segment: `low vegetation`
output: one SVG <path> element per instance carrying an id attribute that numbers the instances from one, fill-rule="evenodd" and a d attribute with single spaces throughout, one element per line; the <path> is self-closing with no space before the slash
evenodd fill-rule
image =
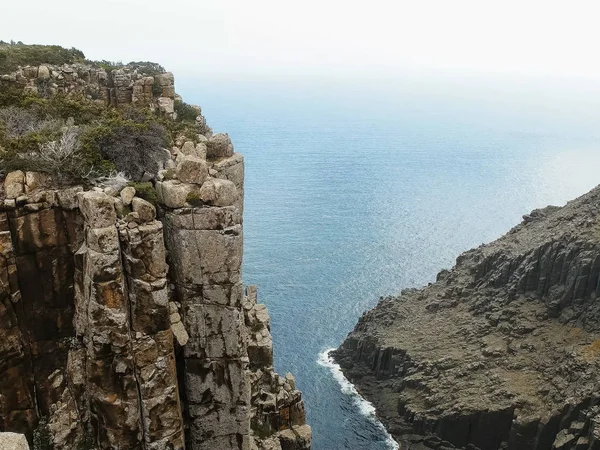
<path id="1" fill-rule="evenodd" d="M 18 66 L 34 65 L 38 65 L 43 63 L 55 65 L 69 64 L 77 62 L 83 62 L 85 58 L 84 53 L 75 48 L 68 49 L 55 45 L 28 45 L 21 42 L 8 42 L 0 41 L 0 73 L 6 73 L 17 70 Z"/>
<path id="2" fill-rule="evenodd" d="M 198 129 L 195 120 L 199 113 L 197 108 L 180 101 L 175 102 L 176 120 L 149 109 L 130 106 L 116 108 L 107 106 L 103 101 L 81 95 L 57 93 L 50 95 L 38 85 L 38 94 L 6 83 L 0 87 L 0 173 L 18 169 L 45 172 L 66 183 L 88 181 L 108 176 L 115 173 L 123 173 L 134 181 L 140 181 L 148 174 L 156 174 L 161 161 L 165 161 L 169 156 L 168 150 L 180 136 L 197 143 Z M 16 69 L 18 65 L 59 64 L 78 62 L 89 62 L 81 51 L 54 46 L 27 45 L 20 43 L 0 42 L 0 73 L 5 73 Z M 128 64 L 146 75 L 155 75 L 166 71 L 160 64 L 145 61 L 139 61 Z M 121 63 L 102 61 L 93 63 L 109 70 L 124 67 Z M 152 201 L 152 193 L 148 192 L 148 200 Z M 161 87 L 157 83 L 155 96 Z"/>
<path id="3" fill-rule="evenodd" d="M 158 204 L 158 197 L 155 189 L 151 182 L 132 182 L 128 184 L 135 188 L 137 196 L 147 201 L 155 206 Z"/>

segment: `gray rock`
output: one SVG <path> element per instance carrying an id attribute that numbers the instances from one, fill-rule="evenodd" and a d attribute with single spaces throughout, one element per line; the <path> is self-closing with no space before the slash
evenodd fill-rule
<path id="1" fill-rule="evenodd" d="M 185 183 L 191 183 L 201 185 L 205 181 L 208 176 L 208 167 L 205 160 L 195 156 L 184 156 L 177 165 L 176 172 L 176 177 L 181 181 Z"/>
<path id="2" fill-rule="evenodd" d="M 200 197 L 205 203 L 216 206 L 229 206 L 234 204 L 238 199 L 238 192 L 233 182 L 226 180 L 214 178 L 210 178 L 204 183 L 200 189 L 199 194 Z"/>
<path id="3" fill-rule="evenodd" d="M 132 206 L 133 212 L 135 212 L 139 215 L 139 219 L 143 222 L 150 222 L 154 220 L 156 216 L 156 209 L 152 204 L 145 200 L 138 197 L 134 197 L 132 201 Z"/>
<path id="4" fill-rule="evenodd" d="M 17 170 L 18 171 L 9 172 L 6 176 L 4 183 L 4 193 L 7 198 L 11 199 L 16 198 L 24 194 L 25 190 L 25 175 L 23 171 Z"/>
<path id="5" fill-rule="evenodd" d="M 16 433 L 6 432 L 0 432 L 0 450 L 29 450 L 29 446 L 26 439 L 25 435 Z"/>
<path id="6" fill-rule="evenodd" d="M 207 158 L 218 158 L 229 157 L 233 155 L 233 146 L 231 140 L 227 134 L 223 133 L 217 133 L 211 137 L 206 144 L 207 146 Z"/>
<path id="7" fill-rule="evenodd" d="M 135 188 L 131 186 L 127 186 L 121 190 L 120 195 L 123 205 L 127 206 L 131 204 L 136 192 Z"/>

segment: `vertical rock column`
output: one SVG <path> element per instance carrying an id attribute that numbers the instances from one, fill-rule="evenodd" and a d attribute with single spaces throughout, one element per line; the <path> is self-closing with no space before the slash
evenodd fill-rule
<path id="1" fill-rule="evenodd" d="M 273 344 L 270 329 L 270 319 L 265 305 L 257 303 L 257 286 L 248 286 L 244 300 L 244 311 L 247 339 L 247 349 L 249 360 L 249 367 L 247 375 L 251 385 L 251 410 L 252 450 L 310 450 L 312 433 L 310 426 L 305 423 L 306 414 L 301 392 L 296 389 L 294 376 L 289 373 L 283 378 L 275 372 L 273 366 Z"/>
<path id="2" fill-rule="evenodd" d="M 8 430 L 25 432 L 29 434 L 37 422 L 34 382 L 30 353 L 26 345 L 26 339 L 19 326 L 19 318 L 23 319 L 21 298 L 18 281 L 14 250 L 6 212 L 2 210 L 0 215 L 0 362 L 0 424 L 0 431 Z"/>
<path id="3" fill-rule="evenodd" d="M 175 284 L 176 300 L 180 303 L 183 323 L 190 337 L 183 348 L 186 413 L 188 425 L 187 448 L 196 450 L 229 449 L 247 449 L 249 445 L 249 387 L 245 373 L 248 361 L 244 341 L 244 324 L 242 308 L 243 289 L 241 282 L 242 241 L 242 221 L 240 204 L 241 186 L 232 181 L 216 177 L 222 174 L 212 168 L 212 161 L 205 162 L 206 149 L 204 144 L 199 144 L 194 154 L 179 155 L 175 179 L 158 183 L 159 198 L 166 207 L 164 219 L 166 241 L 170 259 L 172 279 Z M 230 141 L 226 138 L 220 157 L 233 157 Z M 243 175 L 243 159 L 238 155 L 238 169 Z M 209 170 L 214 177 L 208 177 Z"/>
<path id="4" fill-rule="evenodd" d="M 106 194 L 93 191 L 80 195 L 79 206 L 85 218 L 85 248 L 77 252 L 83 260 L 83 295 L 78 309 L 85 315 L 76 322 L 85 325 L 85 330 L 78 329 L 78 333 L 84 332 L 87 355 L 86 368 L 88 397 L 92 423 L 100 448 L 113 448 L 128 449 L 139 448 L 142 441 L 142 428 L 140 422 L 139 390 L 136 378 L 129 322 L 129 308 L 126 296 L 125 277 L 122 266 L 114 200 Z"/>
<path id="5" fill-rule="evenodd" d="M 155 208 L 145 200 L 134 197 L 132 203 L 133 213 L 127 216 L 128 221 L 122 221 L 119 226 L 123 257 L 127 281 L 131 315 L 132 342 L 136 375 L 140 391 L 142 418 L 146 448 L 160 450 L 169 448 L 175 450 L 184 448 L 184 432 L 178 388 L 173 340 L 173 334 L 170 328 L 170 316 L 166 275 L 167 271 L 162 223 L 155 220 Z"/>
<path id="6" fill-rule="evenodd" d="M 31 172 L 16 171 L 7 174 L 0 220 L 0 430 L 21 431 L 31 437 L 33 429 L 38 427 L 38 421 L 44 417 L 58 447 L 67 448 L 75 442 L 80 434 L 79 417 L 69 384 L 69 376 L 66 369 L 70 355 L 77 344 L 74 340 L 73 315 L 73 252 L 81 243 L 76 231 L 81 217 L 64 206 L 65 197 L 58 197 L 56 191 L 46 188 L 47 177 Z"/>

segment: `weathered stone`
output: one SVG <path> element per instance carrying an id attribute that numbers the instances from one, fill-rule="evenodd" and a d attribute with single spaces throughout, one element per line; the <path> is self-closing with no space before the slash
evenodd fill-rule
<path id="1" fill-rule="evenodd" d="M 164 86 L 173 85 L 174 83 L 174 77 L 172 73 L 171 72 L 168 72 L 164 73 L 158 74 L 154 76 L 155 82 L 160 86 Z"/>
<path id="2" fill-rule="evenodd" d="M 114 202 L 111 197 L 102 192 L 89 191 L 79 196 L 79 206 L 88 224 L 93 227 L 98 228 L 106 227 L 115 224 L 116 220 L 116 212 L 114 206 Z"/>
<path id="3" fill-rule="evenodd" d="M 0 430 L 10 429 L 31 435 L 41 417 L 47 417 L 47 426 L 55 448 L 73 449 L 89 445 L 99 448 L 146 449 L 244 449 L 281 450 L 278 430 L 304 425 L 304 406 L 291 380 L 278 377 L 272 370 L 272 341 L 265 307 L 244 299 L 241 277 L 243 188 L 243 157 L 234 154 L 228 135 L 213 135 L 197 106 L 197 145 L 182 136 L 176 138 L 178 167 L 166 149 L 135 177 L 153 181 L 161 170 L 156 186 L 161 222 L 155 220 L 156 210 L 129 187 L 121 190 L 113 185 L 95 186 L 85 193 L 82 186 L 59 188 L 42 174 L 17 172 L 7 176 L 5 189 L 0 189 L 0 249 L 0 362 L 0 418 Z M 173 116 L 175 95 L 172 73 L 148 77 L 143 66 L 128 66 L 108 72 L 83 63 L 26 67 L 0 78 L 0 83 L 9 82 L 43 96 L 58 92 L 93 97 L 96 103 L 116 106 L 132 103 Z M 201 199 L 199 185 L 206 184 L 209 168 L 205 158 L 211 146 L 211 180 Z M 264 357 L 248 356 L 260 348 Z M 160 98 L 155 98 L 157 85 L 161 88 Z M 186 382 L 178 387 L 178 377 Z"/>
<path id="4" fill-rule="evenodd" d="M 308 450 L 311 446 L 311 429 L 309 425 L 303 425 L 290 429 L 284 430 L 279 433 L 279 437 L 282 450 Z"/>
<path id="5" fill-rule="evenodd" d="M 242 219 L 240 211 L 236 208 L 231 206 L 225 207 L 212 207 L 192 208 L 170 212 L 166 216 L 166 221 L 171 227 L 176 228 L 206 230 L 214 230 L 225 229 L 236 225 L 240 225 Z"/>
<path id="6" fill-rule="evenodd" d="M 132 206 L 133 212 L 138 213 L 139 219 L 143 222 L 150 222 L 154 220 L 156 216 L 156 209 L 152 204 L 145 200 L 138 197 L 134 197 L 132 201 Z"/>
<path id="7" fill-rule="evenodd" d="M 126 206 L 130 205 L 136 193 L 136 189 L 132 186 L 128 186 L 124 188 L 123 188 L 120 193 L 120 197 L 124 205 Z"/>
<path id="8" fill-rule="evenodd" d="M 25 172 L 25 189 L 28 194 L 36 190 L 42 188 L 46 188 L 50 186 L 51 180 L 49 175 L 43 173 L 37 172 Z"/>
<path id="9" fill-rule="evenodd" d="M 169 114 L 173 114 L 174 112 L 174 100 L 170 98 L 166 97 L 159 97 L 157 100 L 157 104 L 159 109 L 162 113 Z"/>
<path id="10" fill-rule="evenodd" d="M 182 208 L 186 203 L 188 195 L 192 192 L 198 192 L 199 188 L 197 185 L 179 182 L 178 180 L 168 180 L 156 183 L 158 198 L 161 203 L 170 208 Z"/>
<path id="11" fill-rule="evenodd" d="M 234 204 L 238 199 L 238 192 L 233 182 L 226 180 L 214 178 L 210 178 L 200 187 L 199 195 L 202 200 L 208 204 L 216 206 L 229 206 Z"/>
<path id="12" fill-rule="evenodd" d="M 83 186 L 75 186 L 72 187 L 61 189 L 57 191 L 58 202 L 62 208 L 70 210 L 78 208 L 78 193 L 83 192 Z"/>
<path id="13" fill-rule="evenodd" d="M 217 133 L 211 137 L 206 144 L 207 148 L 207 158 L 218 158 L 229 157 L 233 155 L 233 146 L 231 140 L 227 134 L 223 133 Z"/>
<path id="14" fill-rule="evenodd" d="M 30 450 L 25 435 L 16 433 L 6 432 L 0 432 L 0 450 Z"/>
<path id="15" fill-rule="evenodd" d="M 50 71 L 48 67 L 44 65 L 42 65 L 38 67 L 38 73 L 37 77 L 42 80 L 46 80 L 50 79 Z"/>
<path id="16" fill-rule="evenodd" d="M 208 167 L 206 161 L 196 156 L 184 156 L 177 165 L 176 176 L 179 180 L 185 183 L 191 183 L 201 185 L 206 179 L 208 175 Z"/>
<path id="17" fill-rule="evenodd" d="M 4 183 L 4 193 L 6 197 L 10 199 L 19 197 L 24 194 L 25 190 L 24 184 L 25 180 L 25 175 L 23 171 L 17 170 L 18 171 L 9 172 L 6 176 Z"/>
<path id="18" fill-rule="evenodd" d="M 184 346 L 188 343 L 189 339 L 189 335 L 184 326 L 182 322 L 178 322 L 171 324 L 171 329 L 173 333 L 176 340 L 180 346 Z"/>

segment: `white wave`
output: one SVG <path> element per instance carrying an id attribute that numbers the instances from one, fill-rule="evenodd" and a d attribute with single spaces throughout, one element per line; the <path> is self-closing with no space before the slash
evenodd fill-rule
<path id="1" fill-rule="evenodd" d="M 376 416 L 376 410 L 372 403 L 362 397 L 351 382 L 346 378 L 338 364 L 333 359 L 330 355 L 334 348 L 324 350 L 319 355 L 317 362 L 320 365 L 328 368 L 340 386 L 343 393 L 347 395 L 351 396 L 360 413 L 371 421 L 383 432 L 386 437 L 386 442 L 391 450 L 399 450 L 399 444 L 396 442 Z"/>

